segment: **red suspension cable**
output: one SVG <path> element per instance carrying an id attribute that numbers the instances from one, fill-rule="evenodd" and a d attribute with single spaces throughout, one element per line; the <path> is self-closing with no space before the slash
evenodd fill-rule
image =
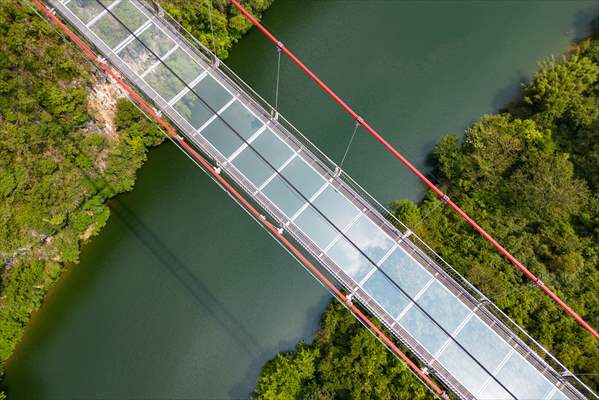
<path id="1" fill-rule="evenodd" d="M 445 194 L 438 188 L 421 172 L 413 165 L 351 108 L 331 89 L 322 81 L 298 58 L 288 49 L 236 0 L 230 0 L 233 5 L 255 26 L 271 41 L 280 49 L 307 75 L 370 134 L 398 159 L 444 202 L 448 204 L 459 216 L 467 222 L 485 239 L 489 242 L 504 256 L 519 269 L 556 303 L 578 322 L 577 323 L 599 340 L 599 333 L 551 290 L 533 273 L 529 270 L 479 225 Z"/>
<path id="2" fill-rule="evenodd" d="M 126 83 L 108 66 L 102 62 L 98 58 L 75 34 L 38 0 L 32 1 L 67 34 L 97 65 L 116 81 L 141 108 L 151 116 L 154 121 L 165 129 L 171 138 L 175 140 L 196 160 L 236 199 L 259 221 L 306 267 L 342 302 L 346 304 L 357 317 L 363 322 L 396 354 L 439 396 L 445 398 L 445 392 L 434 382 L 410 359 L 406 356 L 388 336 L 384 333 L 359 309 L 317 268 L 270 222 L 255 208 L 212 167 L 209 162 L 196 151 L 163 119 Z"/>

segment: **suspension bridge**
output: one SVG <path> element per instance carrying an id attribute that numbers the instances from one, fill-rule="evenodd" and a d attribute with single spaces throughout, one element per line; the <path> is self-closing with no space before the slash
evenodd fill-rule
<path id="1" fill-rule="evenodd" d="M 592 390 L 448 264 L 404 224 L 393 216 L 264 100 L 231 71 L 210 51 L 175 21 L 158 5 L 148 0 L 45 0 L 32 1 L 102 70 L 119 84 L 143 112 L 159 126 L 172 142 L 200 167 L 311 274 L 338 299 L 395 355 L 403 360 L 417 377 L 438 397 L 465 399 L 599 399 Z M 599 334 L 549 288 L 496 241 L 419 171 L 311 71 L 288 49 L 235 0 L 229 1 L 275 44 L 279 57 L 285 54 L 356 121 L 356 129 L 363 128 L 404 164 L 434 192 L 585 329 L 598 340 Z M 372 317 L 386 328 L 386 332 L 378 328 Z"/>

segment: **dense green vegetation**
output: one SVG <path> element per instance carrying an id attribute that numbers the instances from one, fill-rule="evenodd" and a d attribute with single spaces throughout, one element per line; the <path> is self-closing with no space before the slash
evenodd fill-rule
<path id="1" fill-rule="evenodd" d="M 320 328 L 312 345 L 299 344 L 295 352 L 280 353 L 264 367 L 255 392 L 257 398 L 269 400 L 312 399 L 385 399 L 398 398 L 414 400 L 433 399 L 429 391 L 408 371 L 408 367 L 399 361 L 361 325 L 341 303 L 334 301 L 329 306 L 322 319 Z"/>
<path id="2" fill-rule="evenodd" d="M 40 306 L 47 291 L 68 264 L 78 263 L 81 244 L 100 231 L 111 214 L 105 200 L 133 188 L 136 171 L 145 161 L 148 148 L 161 142 L 163 137 L 156 127 L 144 118 L 130 102 L 121 98 L 113 104 L 99 104 L 90 94 L 100 86 L 113 88 L 109 92 L 114 101 L 119 93 L 105 76 L 95 70 L 79 52 L 65 41 L 23 2 L 0 2 L 0 139 L 0 259 L 2 263 L 0 297 L 0 377 L 2 365 L 15 348 L 32 313 Z M 214 0 L 214 24 L 219 46 L 219 54 L 226 55 L 229 48 L 250 27 L 221 1 Z M 207 27 L 207 3 L 187 0 L 169 1 L 165 4 L 175 15 L 190 15 L 185 24 L 195 24 L 191 30 L 205 40 Z M 256 1 L 251 3 L 254 11 L 263 11 L 272 1 Z M 198 13 L 187 13 L 196 9 Z"/>
<path id="3" fill-rule="evenodd" d="M 565 58 L 544 61 L 533 80 L 523 87 L 523 98 L 498 115 L 484 116 L 468 130 L 463 141 L 456 136 L 446 136 L 436 147 L 433 154 L 435 174 L 452 197 L 488 231 L 536 274 L 594 327 L 599 327 L 599 152 L 599 41 L 582 42 Z M 597 373 L 599 369 L 599 349 L 598 342 L 537 289 L 447 207 L 439 207 L 439 200 L 430 194 L 418 205 L 408 201 L 397 201 L 392 206 L 393 212 L 434 248 L 469 280 L 478 287 L 576 373 Z M 342 306 L 332 305 L 323 316 L 320 330 L 312 346 L 300 344 L 295 352 L 279 355 L 265 366 L 256 389 L 257 398 L 280 398 L 394 398 L 411 399 L 425 396 L 416 381 L 388 355 L 384 355 L 383 347 L 358 324 Z M 595 389 L 599 388 L 599 379 L 596 375 L 583 377 Z"/>
<path id="4" fill-rule="evenodd" d="M 227 57 L 231 48 L 251 27 L 251 23 L 227 0 L 198 1 L 182 0 L 164 0 L 160 2 L 168 13 L 180 22 L 187 30 L 214 52 L 222 59 Z M 273 0 L 249 0 L 243 2 L 244 7 L 257 17 L 272 4 Z M 212 27 L 209 25 L 212 20 Z"/>
<path id="5" fill-rule="evenodd" d="M 0 254 L 2 261 L 0 323 L 0 361 L 6 360 L 14 349 L 32 312 L 39 307 L 48 288 L 58 277 L 66 264 L 78 262 L 80 242 L 96 234 L 105 224 L 110 212 L 104 203 L 108 198 L 133 187 L 136 171 L 146 158 L 147 147 L 158 144 L 163 136 L 125 100 L 119 100 L 117 107 L 118 137 L 110 137 L 94 118 L 88 106 L 88 91 L 92 85 L 104 78 L 92 70 L 79 53 L 62 42 L 46 23 L 24 7 L 12 2 L 3 2 L 0 6 L 0 35 L 7 40 L 0 41 Z"/>

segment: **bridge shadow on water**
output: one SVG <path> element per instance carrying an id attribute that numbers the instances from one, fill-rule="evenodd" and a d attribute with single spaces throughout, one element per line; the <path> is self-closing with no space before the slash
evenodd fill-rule
<path id="1" fill-rule="evenodd" d="M 256 384 L 262 368 L 267 361 L 275 356 L 277 352 L 293 350 L 297 343 L 298 338 L 280 339 L 276 344 L 262 345 L 258 340 L 215 294 L 211 291 L 209 287 L 196 276 L 192 267 L 188 265 L 171 250 L 161 237 L 146 225 L 118 196 L 110 202 L 112 217 L 120 220 L 127 228 L 159 262 L 193 298 L 197 304 L 217 322 L 222 333 L 228 335 L 234 342 L 248 357 L 246 371 L 242 378 L 228 390 L 228 398 L 248 398 Z M 330 299 L 329 294 L 323 291 L 321 301 L 315 302 L 305 310 L 305 314 L 311 316 L 320 316 Z"/>
<path id="2" fill-rule="evenodd" d="M 220 325 L 222 332 L 230 336 L 237 345 L 249 356 L 253 363 L 258 362 L 265 350 L 252 334 L 215 294 L 194 274 L 193 270 L 172 251 L 157 234 L 150 229 L 122 200 L 117 197 L 110 202 L 113 216 L 119 219 L 153 256 L 178 282 L 209 315 Z"/>

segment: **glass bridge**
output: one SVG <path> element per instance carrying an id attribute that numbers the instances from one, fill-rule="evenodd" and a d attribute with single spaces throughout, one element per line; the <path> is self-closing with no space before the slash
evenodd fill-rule
<path id="1" fill-rule="evenodd" d="M 425 369 L 461 399 L 587 399 L 580 389 L 581 383 L 537 343 L 515 334 L 516 329 L 485 297 L 462 278 L 403 225 L 390 219 L 387 212 L 199 43 L 185 33 L 155 4 L 137 0 L 48 0 L 51 6 L 130 82 L 152 101 L 159 112 L 170 119 L 184 136 L 206 155 L 272 219 L 331 274 L 355 299 L 372 313 L 421 363 Z"/>

